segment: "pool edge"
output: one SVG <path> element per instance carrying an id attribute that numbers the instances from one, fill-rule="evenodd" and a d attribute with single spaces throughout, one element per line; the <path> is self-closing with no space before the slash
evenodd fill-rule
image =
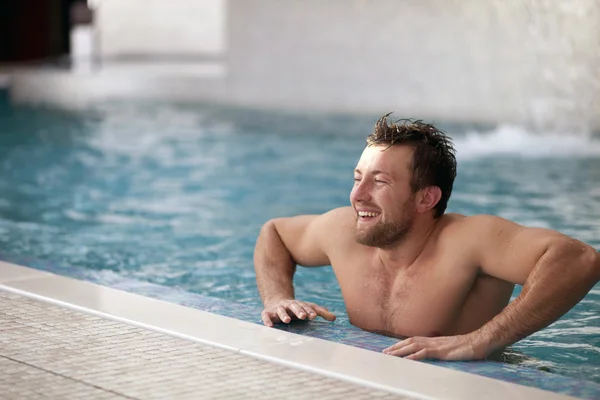
<path id="1" fill-rule="evenodd" d="M 393 357 L 347 345 L 277 330 L 192 308 L 46 272 L 6 262 L 0 262 L 0 289 L 106 318 L 120 321 L 147 329 L 230 350 L 272 362 L 406 396 L 428 399 L 504 399 L 508 397 L 518 399 L 566 399 L 574 397 L 423 363 Z"/>

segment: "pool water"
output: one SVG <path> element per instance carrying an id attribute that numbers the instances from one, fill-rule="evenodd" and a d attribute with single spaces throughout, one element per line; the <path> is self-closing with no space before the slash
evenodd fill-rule
<path id="1" fill-rule="evenodd" d="M 124 277 L 143 280 L 206 295 L 253 305 L 261 304 L 255 285 L 252 256 L 260 226 L 270 218 L 307 213 L 318 213 L 349 204 L 348 195 L 353 183 L 353 169 L 363 148 L 365 137 L 377 118 L 335 115 L 299 115 L 197 106 L 146 104 L 109 104 L 78 113 L 11 106 L 4 100 L 0 105 L 0 251 L 95 270 L 111 270 Z M 600 143 L 584 135 L 533 134 L 513 127 L 489 128 L 447 126 L 457 144 L 459 168 L 449 211 L 468 214 L 491 213 L 528 225 L 555 229 L 600 248 Z M 564 375 L 600 383 L 600 286 L 596 286 L 579 305 L 551 326 L 514 345 L 513 350 L 536 359 L 530 362 Z M 349 324 L 341 295 L 331 268 L 299 269 L 295 281 L 297 297 L 327 306 L 339 316 L 338 324 Z"/>

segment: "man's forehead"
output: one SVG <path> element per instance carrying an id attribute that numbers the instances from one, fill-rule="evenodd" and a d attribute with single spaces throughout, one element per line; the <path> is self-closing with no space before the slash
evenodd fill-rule
<path id="1" fill-rule="evenodd" d="M 364 149 L 357 166 L 357 168 L 377 169 L 382 171 L 391 173 L 400 170 L 406 170 L 412 158 L 412 148 L 408 146 L 395 145 L 390 147 L 386 145 L 371 145 L 373 146 L 368 146 Z"/>

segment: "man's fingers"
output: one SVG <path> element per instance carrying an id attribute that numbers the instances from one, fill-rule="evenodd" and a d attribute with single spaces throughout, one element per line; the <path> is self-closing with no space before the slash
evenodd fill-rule
<path id="1" fill-rule="evenodd" d="M 393 356 L 404 357 L 415 353 L 421 350 L 417 343 L 413 343 L 403 346 L 392 346 L 392 348 L 386 349 L 384 351 L 385 354 L 388 354 Z"/>
<path id="2" fill-rule="evenodd" d="M 334 321 L 337 317 L 327 309 L 318 305 L 313 303 L 291 300 L 281 301 L 277 307 L 266 305 L 266 307 L 260 315 L 265 326 L 271 327 L 280 322 L 289 323 L 296 318 L 302 320 L 308 319 L 313 320 L 319 316 L 329 321 Z"/>
<path id="3" fill-rule="evenodd" d="M 407 338 L 409 339 L 402 340 L 387 348 L 383 350 L 383 353 L 387 354 L 391 354 L 392 353 L 414 343 L 414 338 Z"/>
<path id="4" fill-rule="evenodd" d="M 291 320 L 290 316 L 289 316 L 285 307 L 281 305 L 277 307 L 277 314 L 282 322 L 287 323 L 289 323 Z"/>
<path id="5" fill-rule="evenodd" d="M 311 302 L 305 302 L 304 304 L 308 305 L 309 306 L 314 309 L 319 308 L 324 309 L 326 311 L 330 311 L 325 307 L 323 307 Z"/>
<path id="6" fill-rule="evenodd" d="M 269 313 L 266 311 L 264 311 L 261 313 L 261 317 L 263 322 L 265 326 L 269 327 L 273 327 L 273 322 L 270 317 Z"/>
<path id="7" fill-rule="evenodd" d="M 336 318 L 336 316 L 325 308 L 320 306 L 317 306 L 312 308 L 317 312 L 317 316 L 318 315 L 325 319 L 329 321 L 334 321 Z"/>
<path id="8" fill-rule="evenodd" d="M 425 359 L 429 357 L 429 353 L 428 349 L 423 349 L 419 351 L 404 358 L 407 358 L 405 359 L 417 360 L 421 360 Z"/>
<path id="9" fill-rule="evenodd" d="M 295 314 L 297 318 L 303 320 L 309 315 L 302 306 L 299 302 L 294 302 L 289 305 L 289 309 Z"/>
<path id="10" fill-rule="evenodd" d="M 317 314 L 310 305 L 306 304 L 301 304 L 304 310 L 308 316 L 309 320 L 314 320 L 317 316 Z"/>
<path id="11" fill-rule="evenodd" d="M 316 314 L 329 321 L 334 321 L 337 317 L 326 308 L 318 305 L 314 303 L 305 303 L 308 305 L 316 312 Z"/>
<path id="12" fill-rule="evenodd" d="M 383 353 L 394 356 L 402 357 L 413 360 L 421 360 L 429 358 L 439 359 L 440 356 L 439 349 L 436 339 L 428 338 L 422 338 L 412 337 L 399 342 L 383 350 Z"/>
<path id="13" fill-rule="evenodd" d="M 337 317 L 332 313 L 328 311 L 326 311 L 319 314 L 319 315 L 325 319 L 329 321 L 335 321 Z"/>

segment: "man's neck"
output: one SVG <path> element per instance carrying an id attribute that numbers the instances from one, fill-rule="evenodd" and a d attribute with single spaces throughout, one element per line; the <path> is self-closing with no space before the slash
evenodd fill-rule
<path id="1" fill-rule="evenodd" d="M 437 226 L 441 218 L 435 219 L 428 218 L 421 220 L 415 220 L 411 229 L 404 239 L 395 246 L 387 248 L 379 248 L 377 251 L 379 257 L 385 267 L 390 270 L 406 269 L 413 265 L 425 249 Z"/>

